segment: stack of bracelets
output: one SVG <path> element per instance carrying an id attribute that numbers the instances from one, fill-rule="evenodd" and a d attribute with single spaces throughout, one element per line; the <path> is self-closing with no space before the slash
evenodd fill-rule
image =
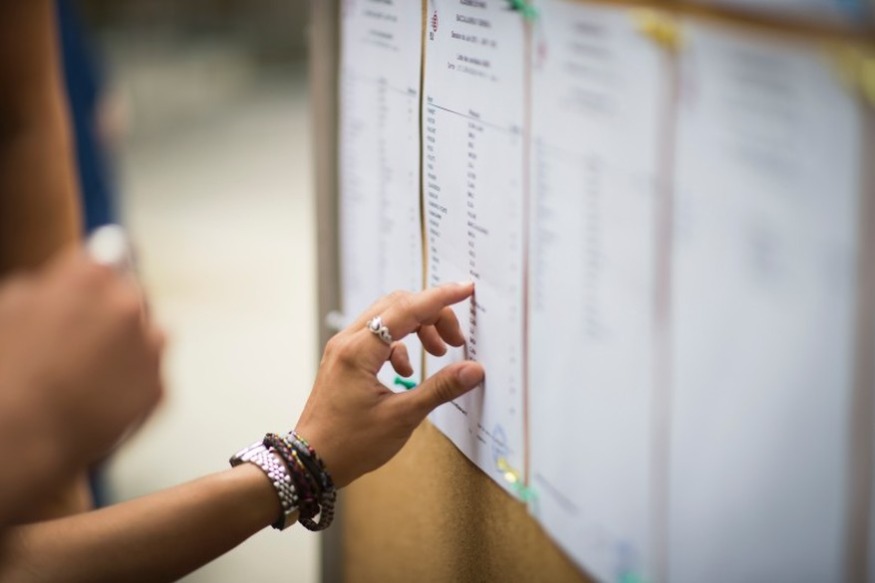
<path id="1" fill-rule="evenodd" d="M 309 443 L 294 431 L 282 436 L 269 432 L 261 442 L 242 451 L 231 458 L 231 465 L 235 466 L 245 462 L 250 462 L 260 467 L 271 480 L 284 511 L 272 527 L 282 530 L 290 525 L 289 517 L 297 507 L 298 513 L 298 520 L 307 530 L 316 531 L 326 529 L 333 520 L 336 495 L 334 484 L 323 463 Z M 278 462 L 274 454 L 278 455 L 285 463 Z M 318 521 L 313 519 L 318 515 Z"/>
<path id="2" fill-rule="evenodd" d="M 299 521 L 307 530 L 316 531 L 326 529 L 333 520 L 336 492 L 333 482 L 322 461 L 307 441 L 293 431 L 285 436 L 270 433 L 266 435 L 263 441 L 264 445 L 275 450 L 286 463 L 293 483 L 298 494 L 299 506 Z M 312 519 L 318 515 L 318 523 Z"/>

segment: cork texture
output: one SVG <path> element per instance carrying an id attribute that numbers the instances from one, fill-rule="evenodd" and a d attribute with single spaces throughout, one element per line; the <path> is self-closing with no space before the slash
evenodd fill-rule
<path id="1" fill-rule="evenodd" d="M 383 468 L 362 478 L 346 489 L 343 502 L 342 553 L 344 580 L 349 583 L 405 583 L 502 581 L 506 582 L 541 581 L 582 583 L 591 581 L 558 548 L 529 514 L 525 506 L 512 498 L 473 464 L 430 423 L 425 422 L 417 430 L 399 455 Z"/>

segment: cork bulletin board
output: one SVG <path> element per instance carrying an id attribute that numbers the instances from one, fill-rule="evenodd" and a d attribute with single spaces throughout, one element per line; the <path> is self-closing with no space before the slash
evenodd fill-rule
<path id="1" fill-rule="evenodd" d="M 400 454 L 383 468 L 358 480 L 341 493 L 337 524 L 323 535 L 322 563 L 323 581 L 358 583 L 382 582 L 515 581 L 586 582 L 592 580 L 559 549 L 530 515 L 524 504 L 512 498 L 472 463 L 434 426 L 424 421 Z M 339 0 L 313 0 L 311 18 L 311 82 L 316 169 L 319 270 L 319 317 L 323 317 L 341 306 L 338 241 L 338 110 Z M 619 0 L 611 4 L 656 7 L 670 13 L 723 22 L 736 27 L 755 30 L 763 34 L 801 35 L 814 41 L 854 38 L 870 46 L 875 38 L 870 28 L 850 31 L 836 25 L 780 20 L 703 7 Z M 857 417 L 853 423 L 854 442 L 861 444 L 855 454 L 860 475 L 852 487 L 855 516 L 868 516 L 868 492 L 871 487 L 872 398 L 873 367 L 858 367 Z M 865 253 L 860 258 L 861 304 L 866 314 L 875 312 L 867 298 L 875 298 L 873 278 L 873 205 L 870 196 L 861 219 Z M 852 580 L 864 580 L 866 571 L 867 526 L 862 519 L 851 520 L 848 572 Z M 859 324 L 857 350 L 862 355 L 875 353 L 875 323 L 871 317 Z M 320 340 L 323 345 L 333 332 L 327 324 L 322 325 Z M 873 122 L 870 114 L 867 135 L 873 136 Z"/>

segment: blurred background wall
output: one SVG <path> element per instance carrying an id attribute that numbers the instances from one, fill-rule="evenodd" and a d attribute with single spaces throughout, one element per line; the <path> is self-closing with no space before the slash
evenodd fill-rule
<path id="1" fill-rule="evenodd" d="M 107 464 L 103 481 L 109 501 L 124 500 L 226 468 L 229 455 L 270 431 L 290 430 L 304 404 L 317 363 L 313 213 L 306 57 L 308 12 L 305 0 L 248 0 L 133 1 L 91 0 L 69 3 L 77 11 L 99 73 L 101 92 L 94 128 L 106 150 L 108 173 L 121 221 L 128 226 L 138 246 L 141 272 L 155 313 L 169 334 L 166 370 L 169 392 L 158 414 Z M 317 536 L 297 527 L 281 534 L 267 529 L 236 550 L 186 579 L 190 582 L 282 581 L 313 582 L 318 580 Z"/>

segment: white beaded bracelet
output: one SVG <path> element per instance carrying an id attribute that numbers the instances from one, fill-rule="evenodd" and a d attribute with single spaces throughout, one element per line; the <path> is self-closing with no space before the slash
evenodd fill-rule
<path id="1" fill-rule="evenodd" d="M 269 478 L 278 496 L 282 509 L 282 513 L 272 525 L 274 529 L 283 530 L 296 523 L 299 504 L 299 498 L 287 467 L 273 448 L 267 448 L 261 441 L 251 446 L 242 450 L 230 459 L 231 466 L 235 467 L 243 463 L 252 463 L 260 468 Z"/>

